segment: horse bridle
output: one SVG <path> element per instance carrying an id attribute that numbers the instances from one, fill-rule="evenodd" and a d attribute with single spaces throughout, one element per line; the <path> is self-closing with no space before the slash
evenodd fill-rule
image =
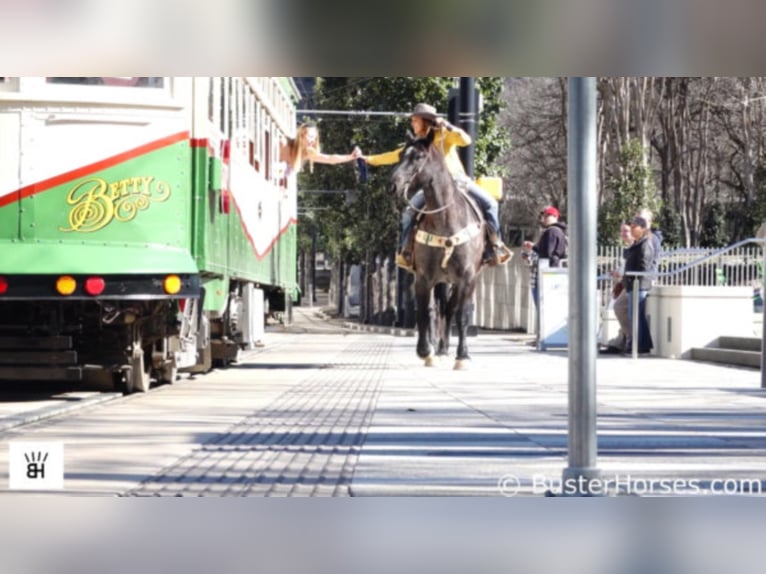
<path id="1" fill-rule="evenodd" d="M 433 210 L 428 210 L 419 208 L 413 205 L 410 199 L 408 197 L 407 201 L 409 208 L 420 215 L 427 215 L 439 213 L 447 209 L 453 205 L 455 201 L 454 195 L 453 199 L 447 204 Z M 403 193 L 405 196 L 415 178 L 419 175 L 425 163 L 425 161 L 412 176 L 408 182 Z"/>

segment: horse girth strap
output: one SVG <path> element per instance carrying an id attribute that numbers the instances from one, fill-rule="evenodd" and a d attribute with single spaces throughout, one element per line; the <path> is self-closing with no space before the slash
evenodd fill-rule
<path id="1" fill-rule="evenodd" d="M 445 252 L 441 264 L 442 269 L 446 268 L 447 264 L 453 253 L 456 246 L 467 242 L 477 236 L 481 233 L 481 223 L 474 223 L 464 228 L 455 234 L 450 236 L 441 236 L 422 230 L 418 230 L 415 237 L 416 242 L 427 246 L 444 248 Z"/>

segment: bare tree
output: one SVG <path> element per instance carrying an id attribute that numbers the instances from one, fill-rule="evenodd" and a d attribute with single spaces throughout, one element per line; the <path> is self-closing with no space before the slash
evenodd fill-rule
<path id="1" fill-rule="evenodd" d="M 627 146 L 633 141 L 639 142 L 647 187 L 656 187 L 663 207 L 662 215 L 666 225 L 673 228 L 674 239 L 686 245 L 697 245 L 709 220 L 704 216 L 712 210 L 726 213 L 726 225 L 731 242 L 749 236 L 766 213 L 766 78 L 619 77 L 598 79 L 598 191 L 600 208 L 608 209 L 615 193 L 611 182 L 620 181 L 626 166 L 620 159 Z M 562 78 L 508 79 L 505 91 L 509 106 L 504 120 L 512 133 L 512 149 L 506 160 L 509 175 L 505 184 L 515 200 L 506 204 L 505 217 L 520 225 L 536 221 L 535 212 L 543 203 L 552 203 L 564 208 L 566 201 L 566 80 Z"/>
<path id="2" fill-rule="evenodd" d="M 503 219 L 519 226 L 533 227 L 537 225 L 537 214 L 544 205 L 553 204 L 564 210 L 566 202 L 566 99 L 566 80 L 562 78 L 512 78 L 506 82 L 504 94 L 507 106 L 502 120 L 510 130 L 512 143 L 510 152 L 504 159 L 507 173 L 505 185 L 511 200 L 504 202 Z"/>

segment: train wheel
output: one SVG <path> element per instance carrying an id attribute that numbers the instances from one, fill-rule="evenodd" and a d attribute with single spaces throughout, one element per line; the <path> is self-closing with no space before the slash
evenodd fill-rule
<path id="1" fill-rule="evenodd" d="M 148 392 L 151 380 L 150 375 L 151 364 L 145 361 L 145 354 L 140 344 L 140 337 L 139 340 L 134 344 L 130 359 L 130 366 L 129 370 L 126 374 L 127 384 L 129 393 L 138 392 Z"/>
<path id="2" fill-rule="evenodd" d="M 178 376 L 178 369 L 176 365 L 175 359 L 170 359 L 160 370 L 158 374 L 158 380 L 162 382 L 171 384 L 175 382 Z"/>
<path id="3" fill-rule="evenodd" d="M 130 368 L 127 368 L 127 370 L 123 369 L 116 371 L 112 371 L 112 378 L 113 390 L 120 393 L 125 394 L 129 393 L 127 382 L 129 374 Z"/>
<path id="4" fill-rule="evenodd" d="M 213 363 L 212 354 L 212 345 L 209 340 L 208 343 L 200 352 L 201 356 L 201 365 L 200 372 L 205 373 L 209 372 L 212 368 Z"/>

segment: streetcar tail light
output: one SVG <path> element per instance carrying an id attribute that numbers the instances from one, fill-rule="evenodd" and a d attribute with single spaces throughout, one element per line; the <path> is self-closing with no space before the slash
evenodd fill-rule
<path id="1" fill-rule="evenodd" d="M 94 296 L 100 295 L 104 291 L 105 287 L 105 282 L 103 278 L 99 277 L 90 277 L 85 281 L 84 288 L 85 292 L 89 295 Z"/>
<path id="2" fill-rule="evenodd" d="M 177 294 L 181 289 L 182 284 L 180 278 L 176 275 L 169 275 L 165 277 L 163 283 L 163 287 L 166 293 L 172 295 Z"/>
<path id="3" fill-rule="evenodd" d="M 57 279 L 56 284 L 56 291 L 61 295 L 67 296 L 72 294 L 76 288 L 76 282 L 74 278 L 70 276 L 62 276 Z"/>
<path id="4" fill-rule="evenodd" d="M 7 292 L 8 286 L 8 282 L 4 277 L 0 276 L 0 295 L 4 294 Z"/>

